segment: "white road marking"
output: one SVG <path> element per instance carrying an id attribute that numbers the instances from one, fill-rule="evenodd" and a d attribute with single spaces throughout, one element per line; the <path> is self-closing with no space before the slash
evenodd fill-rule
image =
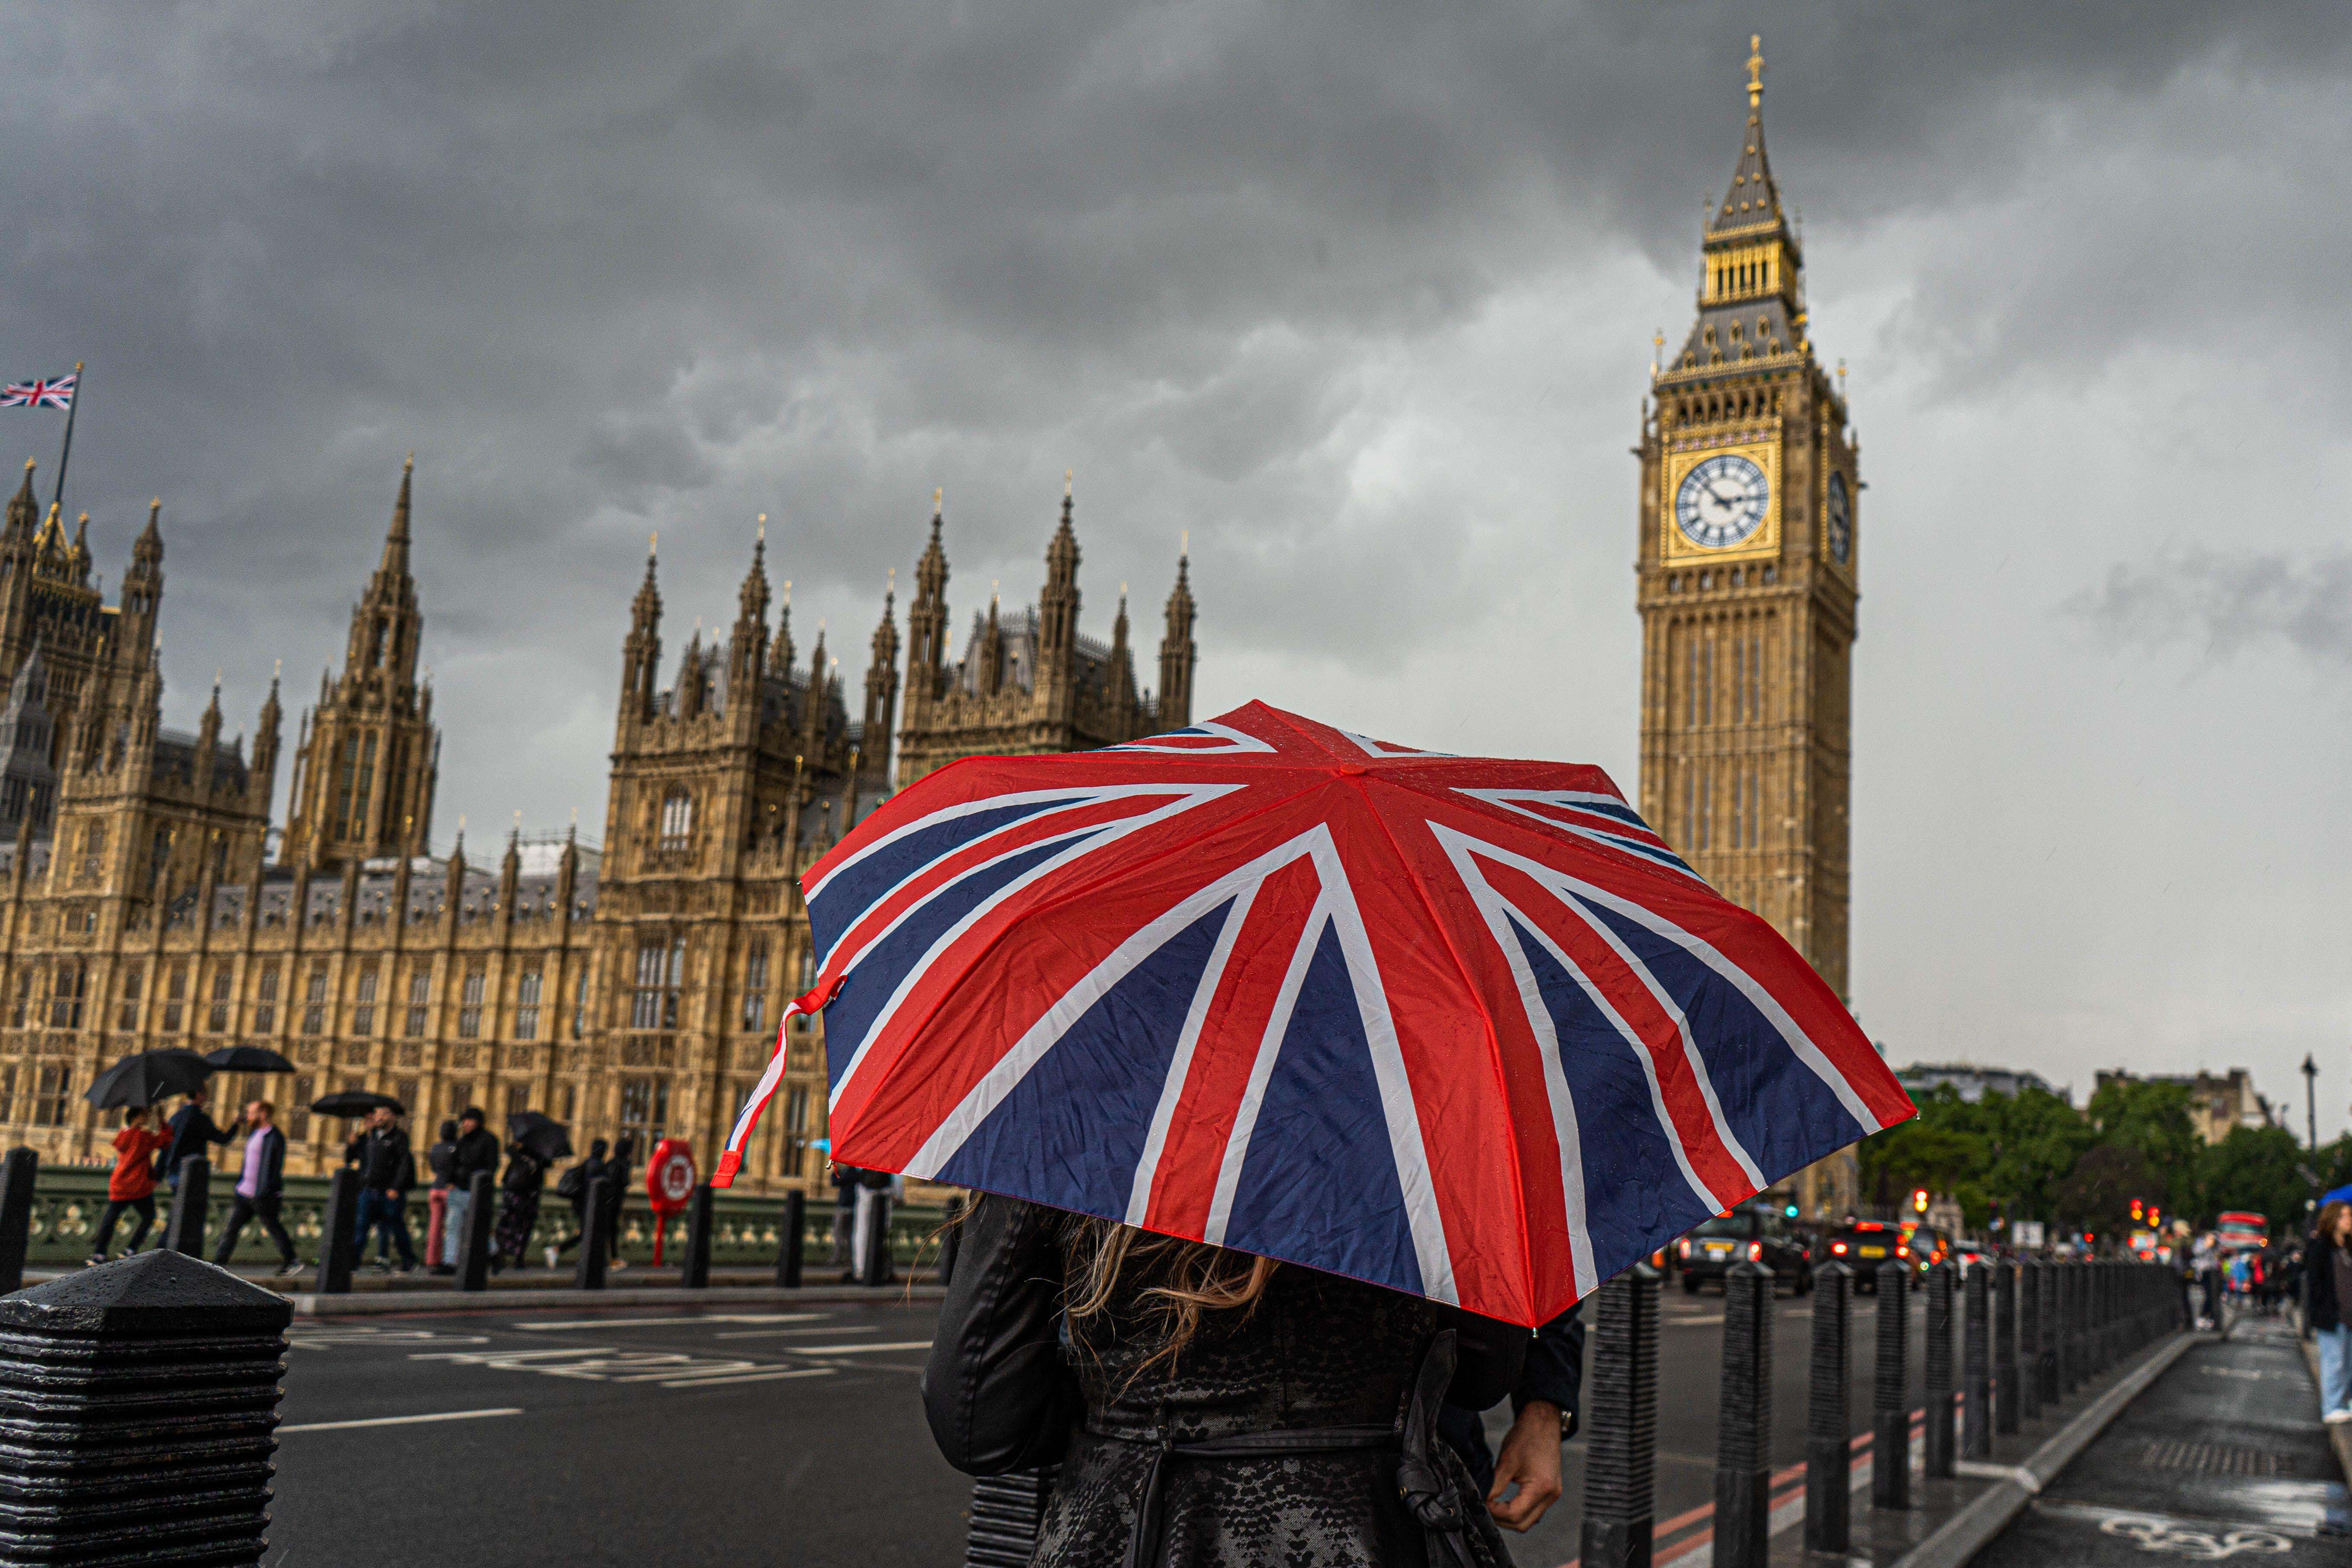
<path id="1" fill-rule="evenodd" d="M 752 1330 L 720 1333 L 713 1337 L 718 1340 L 736 1340 L 748 1338 L 835 1333 L 861 1333 L 877 1331 L 875 1328 L 828 1324 L 804 1328 Z"/>
<path id="2" fill-rule="evenodd" d="M 666 1381 L 659 1384 L 664 1388 L 694 1388 L 762 1382 L 795 1378 L 832 1375 L 837 1369 L 830 1366 L 817 1366 L 772 1370 L 742 1374 Z"/>
<path id="3" fill-rule="evenodd" d="M 290 1433 L 376 1427 L 457 1421 L 521 1415 L 525 1412 L 520 1407 L 500 1407 L 453 1412 L 281 1426 L 275 1430 L 280 1435 Z"/>
<path id="4" fill-rule="evenodd" d="M 875 1343 L 785 1347 L 794 1353 L 813 1355 L 917 1350 L 929 1350 L 932 1341 Z"/>
<path id="5" fill-rule="evenodd" d="M 772 1323 L 822 1320 L 831 1314 L 814 1312 L 758 1314 L 708 1314 L 637 1318 L 554 1321 L 516 1323 L 513 1328 L 533 1331 L 544 1331 L 620 1327 L 693 1325 L 702 1323 Z"/>

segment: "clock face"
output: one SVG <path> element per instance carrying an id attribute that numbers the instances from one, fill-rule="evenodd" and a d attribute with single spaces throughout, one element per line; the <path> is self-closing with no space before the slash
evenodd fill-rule
<path id="1" fill-rule="evenodd" d="M 1685 476 L 1677 490 L 1675 505 L 1675 522 L 1684 537 L 1701 549 L 1726 549 L 1748 540 L 1764 522 L 1770 495 L 1767 475 L 1752 459 L 1735 454 L 1722 454 L 1701 462 Z"/>
<path id="2" fill-rule="evenodd" d="M 1826 511 L 1826 532 L 1828 548 L 1834 561 L 1842 566 L 1849 564 L 1852 552 L 1851 501 L 1847 483 L 1843 474 L 1833 472 L 1829 479 Z"/>

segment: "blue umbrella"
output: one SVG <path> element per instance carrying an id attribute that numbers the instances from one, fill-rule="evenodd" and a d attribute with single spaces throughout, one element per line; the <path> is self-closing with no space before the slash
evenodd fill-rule
<path id="1" fill-rule="evenodd" d="M 2335 1202 L 2352 1202 L 2352 1183 L 2331 1190 L 2323 1194 L 2321 1201 L 2323 1205 Z"/>

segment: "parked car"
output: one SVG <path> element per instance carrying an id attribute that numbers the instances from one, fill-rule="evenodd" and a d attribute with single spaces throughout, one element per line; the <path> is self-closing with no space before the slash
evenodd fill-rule
<path id="1" fill-rule="evenodd" d="M 1855 1289 L 1861 1293 L 1875 1293 L 1876 1269 L 1887 1260 L 1906 1262 L 1916 1272 L 1948 1257 L 1950 1243 L 1940 1229 L 1923 1223 L 1862 1221 L 1832 1233 L 1827 1241 L 1827 1258 L 1855 1269 Z"/>
<path id="2" fill-rule="evenodd" d="M 1772 1269 L 1776 1281 L 1788 1280 L 1795 1295 L 1809 1294 L 1812 1285 L 1812 1258 L 1805 1238 L 1789 1229 L 1777 1205 L 1748 1204 L 1700 1224 L 1675 1244 L 1675 1255 L 1685 1291 L 1695 1294 L 1706 1280 L 1721 1283 L 1731 1266 L 1744 1258 L 1759 1261 Z"/>
<path id="3" fill-rule="evenodd" d="M 1953 1252 L 1958 1266 L 1957 1272 L 1963 1279 L 1971 1268 L 1986 1264 L 1994 1256 L 1991 1249 L 1985 1245 L 1970 1241 L 1961 1241 L 1954 1244 Z"/>

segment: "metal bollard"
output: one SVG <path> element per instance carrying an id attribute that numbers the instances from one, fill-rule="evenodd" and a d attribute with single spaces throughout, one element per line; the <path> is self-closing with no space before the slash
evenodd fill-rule
<path id="1" fill-rule="evenodd" d="M 1590 1373 L 1583 1394 L 1582 1427 L 1587 1446 L 1580 1561 L 1587 1568 L 1648 1568 L 1652 1556 L 1654 1497 L 1659 1274 L 1639 1262 L 1603 1284 L 1598 1291 Z"/>
<path id="2" fill-rule="evenodd" d="M 2040 1279 L 2039 1300 L 2038 1360 L 2042 1399 L 2048 1405 L 2056 1405 L 2063 1397 L 2060 1373 L 2059 1298 L 2060 1273 L 2058 1265 L 2051 1259 L 2037 1260 Z"/>
<path id="3" fill-rule="evenodd" d="M 177 1168 L 178 1177 L 166 1222 L 162 1247 L 193 1257 L 204 1257 L 209 1195 L 209 1160 L 201 1154 L 184 1158 Z"/>
<path id="4" fill-rule="evenodd" d="M 576 1268 L 575 1285 L 582 1290 L 604 1290 L 606 1287 L 610 1230 L 614 1217 L 610 1211 L 612 1178 L 601 1175 L 589 1182 L 583 1213 L 580 1260 Z"/>
<path id="5" fill-rule="evenodd" d="M 23 1272 L 28 1249 L 31 1212 L 39 1163 L 37 1152 L 23 1146 L 9 1151 L 0 1164 L 0 1294 L 13 1293 L 23 1287 Z"/>
<path id="6" fill-rule="evenodd" d="M 890 1235 L 891 1198 L 887 1191 L 874 1190 L 871 1199 L 869 1227 L 859 1282 L 870 1287 L 883 1287 L 893 1282 Z"/>
<path id="7" fill-rule="evenodd" d="M 1899 1510 L 1908 1507 L 1909 1412 L 1907 1372 L 1907 1290 L 1910 1270 L 1906 1264 L 1890 1259 L 1877 1268 L 1877 1346 L 1873 1405 L 1873 1504 L 1874 1508 Z"/>
<path id="8" fill-rule="evenodd" d="M 2000 1435 L 2019 1432 L 2019 1373 L 2015 1265 L 2005 1259 L 1993 1264 L 1990 1286 L 1993 1298 L 1993 1405 L 1994 1430 Z"/>
<path id="9" fill-rule="evenodd" d="M 323 1218 L 315 1291 L 320 1294 L 349 1294 L 358 1255 L 356 1231 L 361 1174 L 356 1169 L 346 1167 L 332 1173 Z M 186 1167 L 191 1162 L 183 1162 L 182 1196 L 187 1194 Z M 176 1200 L 173 1214 L 176 1226 L 179 1211 Z"/>
<path id="10" fill-rule="evenodd" d="M 1763 1263 L 1743 1259 L 1727 1270 L 1719 1398 L 1718 1455 L 1716 1474 L 1712 1562 L 1719 1568 L 1765 1568 L 1769 1559 L 1773 1295 L 1774 1275 Z"/>
<path id="11" fill-rule="evenodd" d="M 1964 1395 L 1962 1409 L 1962 1457 L 1974 1460 L 1990 1458 L 1992 1427 L 1990 1405 L 1991 1373 L 1990 1331 L 1989 1265 L 1981 1261 L 1963 1277 L 1964 1310 L 1962 1338 Z"/>
<path id="12" fill-rule="evenodd" d="M 780 1226 L 778 1253 L 775 1269 L 775 1282 L 779 1288 L 798 1289 L 802 1284 L 803 1258 L 805 1230 L 805 1195 L 795 1189 L 785 1194 Z"/>
<path id="13" fill-rule="evenodd" d="M 709 1288 L 714 1223 L 713 1190 L 708 1183 L 696 1184 L 690 1195 L 688 1208 L 688 1229 L 686 1256 L 681 1264 L 681 1287 L 688 1289 Z"/>
<path id="14" fill-rule="evenodd" d="M 1925 1399 L 1925 1474 L 1930 1479 L 1950 1479 L 1955 1473 L 1953 1328 L 1953 1291 L 1952 1265 L 1939 1262 L 1928 1269 L 1924 1346 Z"/>
<path id="15" fill-rule="evenodd" d="M 1851 1481 L 1850 1412 L 1852 1268 L 1834 1261 L 1814 1270 L 1813 1321 L 1807 1431 L 1805 1541 L 1808 1550 L 1843 1553 L 1848 1548 Z"/>
<path id="16" fill-rule="evenodd" d="M 943 1287 L 950 1283 L 960 1249 L 962 1224 L 968 1201 L 959 1195 L 947 1200 L 940 1238 L 940 1247 L 936 1270 L 936 1282 Z"/>
<path id="17" fill-rule="evenodd" d="M 1058 1466 L 977 1479 L 973 1486 L 965 1568 L 1027 1568 L 1034 1554 L 1046 1503 L 1051 1495 Z"/>
<path id="18" fill-rule="evenodd" d="M 494 1204 L 492 1178 L 488 1172 L 477 1172 L 470 1177 L 468 1188 L 469 1200 L 460 1239 L 458 1289 L 463 1291 L 481 1291 L 488 1289 Z"/>
<path id="19" fill-rule="evenodd" d="M 0 1300 L 0 1414 L 8 1430 L 0 1471 L 10 1501 L 0 1512 L 0 1562 L 52 1563 L 256 1563 L 266 1558 L 275 1429 L 291 1303 L 177 1249 L 158 1248 L 37 1286 Z"/>
<path id="20" fill-rule="evenodd" d="M 2018 1413 L 2022 1420 L 2039 1420 L 2043 1384 L 2042 1352 L 2042 1290 L 2043 1266 L 2039 1258 L 2028 1258 L 2018 1266 L 2017 1344 L 2019 1366 Z"/>

